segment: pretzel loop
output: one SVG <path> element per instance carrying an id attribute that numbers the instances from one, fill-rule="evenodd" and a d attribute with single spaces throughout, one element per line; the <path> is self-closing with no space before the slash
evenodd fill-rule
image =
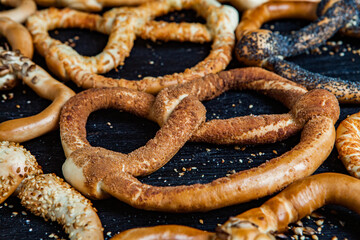
<path id="1" fill-rule="evenodd" d="M 336 98 L 325 90 L 315 90 L 308 92 L 302 87 L 275 74 L 259 68 L 245 68 L 232 70 L 210 75 L 179 86 L 163 90 L 155 99 L 151 95 L 123 88 L 89 89 L 75 96 L 68 101 L 62 111 L 60 123 L 61 140 L 67 159 L 63 166 L 63 173 L 67 181 L 84 194 L 92 198 L 103 198 L 111 195 L 135 207 L 151 210 L 174 211 L 205 211 L 247 201 L 264 196 L 279 190 L 295 180 L 313 173 L 326 158 L 332 150 L 335 132 L 334 125 L 339 115 L 339 107 Z M 235 143 L 261 143 L 272 142 L 283 139 L 299 131 L 304 126 L 300 143 L 291 150 L 279 157 L 266 162 L 259 167 L 234 174 L 229 177 L 224 177 L 207 184 L 198 184 L 186 186 L 158 187 L 141 183 L 135 177 L 151 173 L 165 164 L 183 145 L 188 140 L 230 144 Z M 94 110 L 109 107 L 125 110 L 158 122 L 161 127 L 154 138 L 144 146 L 128 154 L 117 153 L 98 147 L 91 147 L 87 141 L 85 128 L 87 116 Z M 256 116 L 250 116 L 218 121 L 214 120 L 203 124 L 205 110 L 198 100 L 211 99 L 230 89 L 249 89 L 256 90 L 282 101 L 291 109 L 288 114 Z"/>
<path id="2" fill-rule="evenodd" d="M 0 83 L 3 78 L 7 79 L 9 75 L 21 79 L 41 97 L 53 101 L 48 107 L 38 114 L 28 117 L 10 120 L 0 123 L 0 140 L 4 140 L 18 142 L 23 142 L 40 136 L 57 128 L 61 108 L 68 99 L 75 94 L 71 89 L 51 77 L 47 72 L 27 58 L 23 56 L 18 52 L 6 51 L 2 48 L 0 48 L 0 64 L 7 74 L 0 76 Z"/>
<path id="3" fill-rule="evenodd" d="M 215 0 L 183 0 L 177 1 L 167 0 L 149 2 L 138 7 L 113 9 L 105 13 L 104 17 L 83 13 L 68 9 L 64 10 L 48 9 L 34 15 L 28 20 L 27 25 L 34 39 L 35 46 L 45 58 L 50 69 L 63 79 L 70 79 L 83 88 L 102 87 L 113 87 L 120 86 L 152 93 L 156 93 L 165 87 L 192 80 L 210 73 L 215 73 L 224 69 L 230 61 L 235 38 L 233 32 L 238 22 L 238 12 L 230 6 L 223 6 Z M 124 79 L 114 79 L 105 77 L 97 74 L 106 72 L 124 62 L 125 57 L 129 54 L 136 36 L 153 40 L 162 40 L 167 41 L 174 40 L 185 41 L 189 40 L 198 42 L 213 41 L 211 53 L 204 60 L 192 68 L 180 73 L 158 77 L 147 77 L 138 81 L 131 81 Z M 69 47 L 49 37 L 47 30 L 57 27 L 73 27 L 92 28 L 83 19 L 90 19 L 91 25 L 101 21 L 107 24 L 99 24 L 99 27 L 105 28 L 108 35 L 111 31 L 108 44 L 102 53 L 94 57 L 82 57 Z M 178 24 L 152 21 L 156 17 L 180 9 L 193 9 L 207 20 L 206 26 L 198 24 L 182 23 Z M 75 18 L 79 20 L 71 20 Z"/>
<path id="4" fill-rule="evenodd" d="M 236 31 L 237 37 L 239 40 L 235 52 L 238 60 L 249 65 L 260 66 L 270 70 L 286 78 L 306 86 L 309 89 L 321 88 L 332 92 L 342 102 L 360 102 L 360 86 L 358 82 L 353 82 L 335 78 L 326 77 L 319 74 L 311 73 L 292 63 L 288 62 L 284 58 L 297 55 L 305 52 L 322 44 L 328 39 L 341 29 L 344 34 L 354 35 L 358 32 L 359 10 L 355 7 L 359 5 L 352 0 L 328 1 L 322 0 L 316 10 L 316 4 L 312 3 L 292 3 L 293 7 L 283 7 L 289 5 L 289 3 L 281 2 L 272 2 L 266 3 L 259 7 L 248 11 L 244 14 L 243 18 Z M 259 29 L 264 22 L 276 19 L 293 17 L 302 18 L 313 20 L 315 17 L 315 10 L 320 18 L 308 26 L 294 33 L 287 35 L 283 35 L 266 30 Z M 264 17 L 256 17 L 261 15 L 264 13 Z M 299 11 L 296 7 L 300 7 Z"/>

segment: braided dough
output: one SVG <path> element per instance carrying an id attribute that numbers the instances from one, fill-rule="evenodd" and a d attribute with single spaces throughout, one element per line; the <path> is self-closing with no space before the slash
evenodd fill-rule
<path id="1" fill-rule="evenodd" d="M 165 87 L 192 80 L 210 73 L 215 73 L 224 69 L 230 61 L 235 39 L 234 30 L 238 22 L 238 12 L 230 6 L 223 6 L 214 0 L 182 0 L 178 1 L 168 0 L 150 2 L 135 8 L 117 8 L 105 13 L 103 18 L 97 15 L 82 13 L 67 9 L 62 10 L 52 9 L 41 11 L 31 17 L 26 24 L 33 37 L 36 48 L 45 58 L 49 69 L 63 79 L 70 79 L 82 88 L 103 87 L 113 87 L 120 86 L 152 93 L 156 93 Z M 173 40 L 184 41 L 188 40 L 201 42 L 213 40 L 212 49 L 206 58 L 195 66 L 180 73 L 158 77 L 146 77 L 138 81 L 132 81 L 124 79 L 112 79 L 97 74 L 106 72 L 119 65 L 124 63 L 124 59 L 129 55 L 134 41 L 137 36 L 154 40 L 162 40 L 166 41 Z M 103 52 L 94 57 L 82 57 L 71 48 L 49 37 L 47 31 L 58 27 L 76 27 L 87 28 L 109 34 L 109 41 Z M 206 19 L 206 27 L 200 24 L 181 23 L 179 24 L 151 21 L 156 17 L 181 9 L 194 9 L 198 14 Z"/>
<path id="2" fill-rule="evenodd" d="M 6 17 L 11 19 L 16 22 L 22 23 L 23 22 L 32 14 L 37 10 L 36 5 L 34 1 L 35 0 L 0 0 L 0 4 L 8 5 L 16 8 L 9 10 L 0 12 L 0 17 Z"/>
<path id="3" fill-rule="evenodd" d="M 199 239 L 197 240 L 221 239 L 274 240 L 276 234 L 287 230 L 289 224 L 297 221 L 319 208 L 327 204 L 335 204 L 344 206 L 360 214 L 360 181 L 355 178 L 341 174 L 335 173 L 324 173 L 305 178 L 294 183 L 259 207 L 247 211 L 235 217 L 232 217 L 225 223 L 214 233 L 207 232 L 192 228 L 178 225 L 161 226 L 130 229 L 115 236 L 110 240 L 134 239 L 132 240 L 149 239 L 157 239 L 161 240 L 174 239 Z"/>
<path id="4" fill-rule="evenodd" d="M 336 98 L 325 90 L 314 90 L 308 93 L 304 88 L 275 74 L 259 68 L 242 68 L 210 75 L 163 91 L 155 98 L 148 94 L 123 88 L 90 89 L 76 95 L 66 103 L 61 113 L 60 130 L 62 145 L 67 158 L 63 166 L 63 173 L 66 180 L 86 196 L 97 199 L 113 196 L 135 207 L 152 210 L 183 212 L 190 211 L 206 211 L 247 201 L 268 195 L 279 190 L 295 180 L 309 175 L 315 171 L 331 152 L 335 138 L 334 124 L 339 117 L 339 107 Z M 191 136 L 194 141 L 206 141 L 216 143 L 237 143 L 272 142 L 289 136 L 303 128 L 300 143 L 291 150 L 281 156 L 268 161 L 261 166 L 218 179 L 208 184 L 198 184 L 186 186 L 162 187 L 151 186 L 140 182 L 135 177 L 149 174 L 164 165 L 183 145 Z M 101 108 L 117 108 L 156 121 L 162 127 L 153 138 L 144 146 L 128 154 L 117 153 L 100 147 L 92 147 L 86 139 L 86 121 L 90 113 Z M 289 113 L 280 115 L 249 116 L 225 120 L 214 120 L 199 126 L 205 120 L 205 109 L 197 99 L 202 100 L 213 98 L 230 89 L 247 89 L 256 90 L 279 100 L 292 109 Z"/>
<path id="5" fill-rule="evenodd" d="M 95 209 L 93 209 L 91 202 L 54 174 L 43 174 L 41 168 L 37 163 L 35 157 L 28 151 L 18 144 L 2 141 L 0 145 L 0 203 L 4 202 L 14 191 L 21 200 L 21 204 L 34 214 L 42 217 L 46 220 L 56 221 L 63 226 L 70 239 L 95 239 L 93 240 L 103 239 L 102 226 Z"/>
<path id="6" fill-rule="evenodd" d="M 0 64 L 1 68 L 0 77 L 0 82 L 6 82 L 8 77 L 13 75 L 21 79 L 41 97 L 52 101 L 52 103 L 43 111 L 33 116 L 11 120 L 0 123 L 0 140 L 4 140 L 18 142 L 24 142 L 42 135 L 57 128 L 59 119 L 60 111 L 63 105 L 69 98 L 75 94 L 71 89 L 51 77 L 47 72 L 27 58 L 23 56 L 18 52 L 7 51 L 0 47 Z"/>
<path id="7" fill-rule="evenodd" d="M 360 178 L 360 157 L 359 159 L 360 139 L 359 133 L 360 125 L 360 113 L 355 113 L 344 120 L 340 123 L 337 129 L 336 136 L 336 147 L 339 154 L 339 157 L 345 166 L 347 170 L 351 175 L 355 177 Z"/>
<path id="8" fill-rule="evenodd" d="M 86 11 L 100 11 L 105 7 L 116 7 L 126 5 L 137 5 L 156 0 L 35 0 L 38 5 L 48 7 L 52 6 L 61 7 L 67 7 L 79 10 Z"/>
<path id="9" fill-rule="evenodd" d="M 356 35 L 359 31 L 359 12 L 357 3 L 352 0 L 331 1 L 323 0 L 318 6 L 313 2 L 268 2 L 254 9 L 248 11 L 244 14 L 241 22 L 237 28 L 236 33 L 238 41 L 235 53 L 239 61 L 248 65 L 260 66 L 273 71 L 282 76 L 305 86 L 309 89 L 322 88 L 331 92 L 343 103 L 355 103 L 360 101 L 360 83 L 325 76 L 308 72 L 297 65 L 284 60 L 284 58 L 294 56 L 305 52 L 322 44 L 342 28 L 342 32 L 348 35 Z M 315 20 L 312 24 L 294 33 L 286 36 L 266 30 L 259 29 L 264 22 L 281 18 L 304 18 L 310 20 Z M 318 12 L 319 18 L 315 21 Z"/>

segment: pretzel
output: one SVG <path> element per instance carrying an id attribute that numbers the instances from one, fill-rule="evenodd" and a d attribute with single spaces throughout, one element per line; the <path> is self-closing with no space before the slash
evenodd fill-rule
<path id="1" fill-rule="evenodd" d="M 0 0 L 0 4 L 8 5 L 15 8 L 10 10 L 0 12 L 0 17 L 6 17 L 11 19 L 16 22 L 21 23 L 25 21 L 28 17 L 36 11 L 36 5 L 34 1 L 32 0 Z"/>
<path id="2" fill-rule="evenodd" d="M 312 2 L 268 2 L 243 14 L 242 20 L 237 28 L 236 33 L 238 41 L 235 52 L 238 60 L 243 63 L 254 66 L 260 66 L 270 70 L 286 78 L 306 86 L 309 89 L 321 88 L 332 92 L 338 99 L 341 103 L 355 103 L 360 101 L 360 84 L 357 82 L 353 82 L 336 78 L 332 78 L 309 72 L 303 69 L 297 65 L 284 60 L 284 58 L 294 56 L 305 52 L 322 44 L 333 35 L 341 28 L 343 33 L 351 35 L 355 35 L 359 30 L 359 11 L 356 2 L 351 0 L 332 1 L 324 0 L 316 7 L 318 3 Z M 272 32 L 268 30 L 259 29 L 264 22 L 281 18 L 303 18 L 316 21 L 308 26 L 294 33 L 287 36 Z M 316 11 L 320 17 L 316 20 Z"/>
<path id="3" fill-rule="evenodd" d="M 172 211 L 176 212 L 205 211 L 244 202 L 274 193 L 295 180 L 309 175 L 315 171 L 331 152 L 335 138 L 334 124 L 339 116 L 339 107 L 336 98 L 325 90 L 314 90 L 308 93 L 303 87 L 260 68 L 242 68 L 208 75 L 200 79 L 161 91 L 154 101 L 152 95 L 123 88 L 90 89 L 76 95 L 67 102 L 62 111 L 60 121 L 60 132 L 63 149 L 67 158 L 62 168 L 65 179 L 78 190 L 88 197 L 95 199 L 100 199 L 113 196 L 135 207 L 150 210 Z M 185 186 L 157 187 L 141 183 L 135 177 L 149 174 L 164 165 L 183 145 L 190 138 L 196 141 L 206 141 L 216 143 L 226 143 L 271 142 L 290 136 L 303 128 L 300 143 L 291 150 L 281 156 L 268 161 L 257 168 L 251 169 L 218 179 L 210 183 Z M 128 154 L 110 151 L 100 147 L 92 147 L 86 139 L 86 121 L 90 113 L 101 108 L 114 108 L 130 112 L 157 122 L 161 127 L 154 138 L 144 146 Z M 197 101 L 213 98 L 230 89 L 250 89 L 259 91 L 281 101 L 292 110 L 288 114 L 241 117 L 227 120 L 210 121 L 200 126 L 204 118 L 205 108 Z"/>
<path id="4" fill-rule="evenodd" d="M 22 25 L 8 18 L 4 17 L 0 17 L 0 35 L 4 36 L 6 38 L 10 45 L 13 50 L 18 50 L 25 56 L 31 59 L 33 55 L 33 43 L 32 38 L 30 34 L 26 28 Z"/>
<path id="5" fill-rule="evenodd" d="M 125 5 L 137 5 L 156 0 L 35 0 L 38 5 L 48 7 L 54 6 L 59 7 L 67 7 L 79 10 L 86 11 L 100 11 L 105 7 L 117 7 Z"/>
<path id="6" fill-rule="evenodd" d="M 160 226 L 130 229 L 114 236 L 111 240 L 134 239 L 157 239 L 161 240 L 174 239 L 200 239 L 204 240 L 213 239 L 221 240 L 225 239 L 270 240 L 274 240 L 276 235 L 287 230 L 289 223 L 292 223 L 308 215 L 315 210 L 327 204 L 335 204 L 344 206 L 360 214 L 360 201 L 359 197 L 360 191 L 360 180 L 349 176 L 337 173 L 323 173 L 299 180 L 289 186 L 280 193 L 267 201 L 258 208 L 254 208 L 236 216 L 231 218 L 217 229 L 216 233 L 207 232 L 192 228 L 178 225 Z"/>
<path id="7" fill-rule="evenodd" d="M 31 59 L 33 55 L 33 45 L 32 38 L 30 34 L 26 28 L 22 25 L 6 17 L 0 17 L 0 35 L 5 36 L 13 50 L 18 50 L 25 56 Z M 0 82 L 0 90 L 7 90 L 11 89 L 16 86 L 18 82 L 15 76 L 11 74 L 7 74 L 7 76 L 3 76 Z M 0 75 L 2 76 L 7 71 L 4 67 L 0 65 Z"/>
<path id="8" fill-rule="evenodd" d="M 43 174 L 43 173 L 34 156 L 28 151 L 18 144 L 5 141 L 1 141 L 0 144 L 0 203 L 4 202 L 13 192 L 21 199 L 21 204 L 37 216 L 41 216 L 46 220 L 56 221 L 61 224 L 69 235 L 69 239 L 103 239 L 103 236 L 101 223 L 90 201 L 76 191 L 68 184 L 54 174 Z"/>
<path id="9" fill-rule="evenodd" d="M 119 8 L 111 10 L 105 13 L 103 18 L 97 15 L 82 13 L 67 9 L 63 10 L 50 9 L 39 12 L 31 17 L 26 24 L 33 37 L 36 48 L 45 58 L 49 69 L 64 80 L 71 79 L 80 87 L 86 88 L 99 87 L 111 87 L 120 86 L 152 93 L 156 93 L 165 87 L 192 80 L 210 73 L 215 73 L 224 69 L 230 61 L 235 37 L 233 32 L 238 22 L 238 12 L 230 6 L 223 6 L 214 0 L 182 0 L 178 1 L 163 0 L 147 3 L 135 8 Z M 113 79 L 96 74 L 104 73 L 124 62 L 124 58 L 128 56 L 133 45 L 134 40 L 137 36 L 154 40 L 177 40 L 181 41 L 194 40 L 201 42 L 213 39 L 212 49 L 207 57 L 195 66 L 180 73 L 158 77 L 146 77 L 138 81 L 131 81 L 124 79 Z M 103 52 L 94 57 L 83 57 L 79 55 L 71 48 L 49 37 L 47 30 L 59 27 L 76 27 L 87 28 L 109 34 L 109 41 Z M 169 12 L 182 9 L 193 9 L 201 16 L 207 20 L 206 28 L 200 24 L 183 23 L 179 24 L 152 21 L 155 17 L 160 16 Z"/>
<path id="10" fill-rule="evenodd" d="M 336 136 L 336 147 L 339 154 L 339 157 L 350 174 L 355 177 L 360 178 L 360 169 L 359 148 L 360 143 L 359 138 L 359 113 L 355 113 L 344 120 L 340 123 L 337 129 Z"/>
<path id="11" fill-rule="evenodd" d="M 0 74 L 0 82 L 6 82 L 6 78 L 10 76 L 15 76 L 23 80 L 23 82 L 31 88 L 41 97 L 52 101 L 52 103 L 43 111 L 35 115 L 23 118 L 10 120 L 0 123 L 0 141 L 4 140 L 18 142 L 24 142 L 42 135 L 57 128 L 59 119 L 60 111 L 63 105 L 69 98 L 75 94 L 71 89 L 51 77 L 47 72 L 27 58 L 23 56 L 18 52 L 7 51 L 0 47 L 0 65 L 1 69 Z"/>
<path id="12" fill-rule="evenodd" d="M 277 1 L 275 2 L 284 1 L 288 1 L 290 0 L 286 0 L 219 0 L 219 2 L 224 3 L 229 3 L 235 7 L 240 11 L 246 11 L 244 10 L 252 9 L 261 5 L 269 1 Z M 321 0 L 305 0 L 307 2 L 318 2 Z M 291 2 L 303 1 L 304 3 L 304 0 L 291 0 L 289 1 Z"/>

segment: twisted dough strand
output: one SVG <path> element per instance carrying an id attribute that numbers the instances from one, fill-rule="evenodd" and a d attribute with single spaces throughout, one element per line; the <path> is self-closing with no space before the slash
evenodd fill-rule
<path id="1" fill-rule="evenodd" d="M 305 178 L 297 181 L 289 186 L 280 193 L 263 204 L 260 207 L 249 210 L 230 219 L 217 229 L 216 233 L 207 232 L 188 227 L 176 225 L 167 225 L 151 227 L 130 229 L 114 236 L 111 240 L 116 240 L 131 239 L 135 240 L 146 239 L 157 239 L 161 240 L 178 239 L 187 240 L 198 239 L 207 240 L 211 239 L 218 240 L 230 239 L 255 240 L 274 240 L 276 234 L 287 230 L 288 224 L 295 222 L 308 215 L 315 210 L 327 204 L 336 204 L 344 206 L 360 214 L 360 181 L 355 178 L 341 174 L 335 173 L 324 173 Z"/>
<path id="2" fill-rule="evenodd" d="M 13 75 L 20 79 L 37 93 L 41 97 L 52 101 L 52 103 L 43 111 L 33 116 L 10 120 L 0 123 L 0 140 L 4 140 L 18 142 L 23 142 L 35 138 L 44 134 L 57 128 L 59 119 L 60 111 L 63 105 L 69 98 L 75 94 L 71 89 L 51 77 L 47 72 L 27 58 L 23 56 L 18 52 L 6 51 L 2 48 L 0 48 L 0 63 L 4 70 L 7 70 L 3 76 L 0 72 L 0 79 Z"/>
<path id="3" fill-rule="evenodd" d="M 92 206 L 91 202 L 54 174 L 43 174 L 40 166 L 38 165 L 34 156 L 20 145 L 2 140 L 0 147 L 0 203 L 4 202 L 14 191 L 21 200 L 21 204 L 34 214 L 42 217 L 46 220 L 56 221 L 63 226 L 70 239 L 103 239 L 102 226 L 94 208 Z"/>

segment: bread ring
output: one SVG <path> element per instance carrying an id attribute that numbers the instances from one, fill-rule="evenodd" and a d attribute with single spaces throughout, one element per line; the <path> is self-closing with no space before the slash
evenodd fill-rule
<path id="1" fill-rule="evenodd" d="M 22 25 L 8 18 L 4 17 L 0 17 L 0 35 L 5 36 L 10 45 L 13 50 L 17 50 L 21 52 L 25 56 L 31 59 L 33 55 L 33 45 L 32 38 L 30 34 L 26 28 Z M 12 74 L 10 74 L 7 68 L 1 65 L 0 66 L 0 74 L 1 78 L 0 85 L 0 90 L 7 90 L 11 89 L 16 86 L 18 82 L 16 77 Z"/>
<path id="2" fill-rule="evenodd" d="M 93 240 L 103 239 L 102 226 L 95 209 L 93 209 L 91 202 L 54 174 L 44 174 L 32 154 L 18 144 L 2 141 L 0 144 L 0 184 L 1 188 L 0 204 L 4 201 L 16 190 L 16 194 L 21 200 L 21 204 L 34 214 L 42 217 L 46 220 L 56 221 L 63 226 L 70 239 L 95 239 Z"/>
<path id="3" fill-rule="evenodd" d="M 188 1 L 184 0 L 178 1 L 163 0 L 161 1 L 151 2 L 132 8 L 117 8 L 105 13 L 103 19 L 99 16 L 95 16 L 70 10 L 45 10 L 34 15 L 28 20 L 27 25 L 33 37 L 36 48 L 45 58 L 50 70 L 65 80 L 70 79 L 82 88 L 103 87 L 113 87 L 120 86 L 152 93 L 156 93 L 165 87 L 192 80 L 210 73 L 215 73 L 224 69 L 230 61 L 235 38 L 234 30 L 238 22 L 238 12 L 230 6 L 224 6 L 213 0 L 194 0 Z M 201 41 L 213 40 L 212 49 L 209 55 L 200 63 L 182 73 L 177 73 L 160 77 L 146 77 L 138 81 L 131 81 L 124 79 L 113 79 L 96 74 L 106 72 L 124 62 L 125 57 L 129 54 L 136 36 L 156 40 L 194 40 Z M 105 24 L 96 23 L 105 30 L 98 30 L 108 34 L 112 31 L 109 38 L 109 42 L 103 53 L 99 54 L 95 59 L 82 57 L 69 47 L 49 37 L 47 30 L 59 27 L 70 27 L 79 26 L 97 30 L 94 25 L 97 21 Z M 208 21 L 206 27 L 196 24 L 183 23 L 179 25 L 173 23 L 169 26 L 163 22 L 158 23 L 151 20 L 168 12 L 192 8 Z M 180 32 L 184 32 L 184 37 L 178 37 Z M 111 29 L 111 24 L 114 20 L 114 25 Z M 110 42 L 115 42 L 111 46 Z"/>
<path id="4" fill-rule="evenodd" d="M 51 77 L 47 72 L 27 58 L 17 52 L 7 51 L 0 47 L 0 62 L 3 74 L 0 73 L 0 82 L 3 81 L 2 78 L 6 78 L 9 74 L 21 79 L 41 97 L 51 100 L 52 102 L 45 110 L 33 116 L 11 120 L 0 123 L 0 140 L 23 142 L 35 138 L 55 129 L 58 127 L 58 122 L 61 108 L 68 99 L 75 94 L 71 89 Z"/>
<path id="5" fill-rule="evenodd" d="M 344 120 L 340 123 L 337 129 L 336 136 L 336 147 L 339 154 L 339 157 L 350 174 L 355 177 L 360 178 L 360 168 L 359 147 L 360 145 L 359 134 L 360 123 L 359 120 L 360 113 L 355 113 Z"/>
<path id="6" fill-rule="evenodd" d="M 247 201 L 271 194 L 299 178 L 307 176 L 314 172 L 330 153 L 334 144 L 335 132 L 334 125 L 339 115 L 339 107 L 336 98 L 325 90 L 314 90 L 308 93 L 301 87 L 268 71 L 258 68 L 249 68 L 245 69 L 237 69 L 210 75 L 163 91 L 158 95 L 155 102 L 151 95 L 121 88 L 90 89 L 76 95 L 67 102 L 62 111 L 60 122 L 60 131 L 63 148 L 67 158 L 63 166 L 63 173 L 66 180 L 86 196 L 97 199 L 105 198 L 111 195 L 135 207 L 150 210 L 183 212 L 192 211 L 205 211 Z M 233 174 L 229 177 L 224 177 L 207 184 L 198 184 L 186 186 L 164 187 L 156 187 L 141 183 L 134 177 L 148 174 L 163 166 L 182 146 L 199 127 L 195 134 L 198 138 L 209 134 L 207 125 L 197 126 L 202 122 L 204 109 L 198 105 L 198 99 L 203 100 L 212 98 L 231 88 L 236 89 L 250 89 L 259 91 L 287 103 L 291 108 L 290 114 L 246 117 L 245 123 L 255 122 L 252 127 L 233 124 L 229 121 L 233 129 L 223 128 L 225 122 L 209 121 L 210 126 L 218 126 L 220 135 L 229 130 L 233 135 L 225 143 L 252 142 L 263 137 L 270 141 L 276 140 L 290 135 L 304 127 L 300 143 L 291 150 L 279 157 L 266 162 L 257 168 Z M 87 142 L 85 125 L 89 114 L 95 110 L 108 107 L 119 108 L 156 121 L 163 127 L 145 146 L 125 155 L 97 147 L 93 147 Z M 248 133 L 250 137 L 235 136 L 243 131 Z M 187 109 L 195 106 L 203 112 L 190 111 Z M 196 117 L 200 120 L 191 120 Z"/>
<path id="7" fill-rule="evenodd" d="M 22 23 L 23 22 L 32 14 L 37 10 L 36 5 L 34 1 L 35 0 L 0 0 L 0 4 L 8 5 L 16 8 L 9 10 L 0 12 L 0 17 L 6 17 L 11 19 L 16 22 Z"/>
<path id="8" fill-rule="evenodd" d="M 314 175 L 297 181 L 289 186 L 280 193 L 267 201 L 259 207 L 249 210 L 230 219 L 217 229 L 216 233 L 211 233 L 188 227 L 176 225 L 141 228 L 130 229 L 114 236 L 111 240 L 116 240 L 131 239 L 135 240 L 146 239 L 157 239 L 161 240 L 176 239 L 221 239 L 274 240 L 276 234 L 287 230 L 288 224 L 295 222 L 308 215 L 315 210 L 327 204 L 335 204 L 344 206 L 360 214 L 360 201 L 359 197 L 360 191 L 360 180 L 349 176 L 337 173 L 324 173 L 322 174 Z"/>
<path id="9" fill-rule="evenodd" d="M 79 10 L 86 11 L 100 11 L 105 7 L 116 7 L 126 5 L 137 5 L 155 0 L 35 0 L 38 5 L 48 7 L 52 6 L 61 7 L 67 7 Z"/>
<path id="10" fill-rule="evenodd" d="M 360 83 L 325 76 L 308 72 L 297 65 L 284 60 L 284 58 L 297 55 L 322 44 L 337 32 L 340 28 L 344 28 L 342 32 L 354 35 L 359 31 L 359 19 L 360 13 L 356 6 L 359 6 L 352 0 L 344 0 L 338 1 L 322 0 L 316 9 L 317 4 L 309 2 L 269 2 L 262 5 L 245 13 L 236 31 L 237 38 L 239 39 L 235 52 L 238 60 L 243 63 L 254 66 L 260 66 L 270 70 L 286 78 L 306 86 L 309 89 L 320 88 L 325 89 L 333 93 L 341 103 L 353 103 L 360 102 Z M 266 30 L 258 30 L 265 21 L 283 18 L 297 18 L 316 19 L 316 11 L 320 17 L 315 22 L 293 34 L 286 36 Z"/>

